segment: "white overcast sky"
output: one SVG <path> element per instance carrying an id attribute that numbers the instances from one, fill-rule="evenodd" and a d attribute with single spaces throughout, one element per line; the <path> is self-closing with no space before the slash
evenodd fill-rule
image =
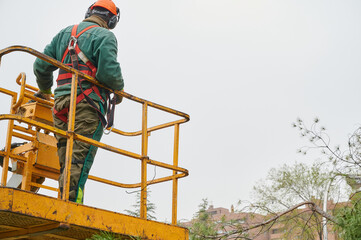
<path id="1" fill-rule="evenodd" d="M 181 126 L 179 166 L 189 169 L 190 176 L 179 181 L 178 219 L 190 219 L 202 198 L 206 198 L 217 207 L 229 207 L 240 199 L 249 199 L 251 190 L 256 181 L 265 177 L 270 168 L 295 161 L 310 162 L 315 159 L 296 155 L 296 149 L 304 144 L 290 124 L 299 116 L 309 122 L 317 116 L 329 130 L 334 143 L 344 143 L 349 135 L 361 122 L 360 100 L 361 78 L 361 0 L 302 0 L 116 0 L 116 4 L 121 8 L 121 21 L 114 31 L 118 41 L 118 59 L 121 65 L 125 81 L 125 91 L 142 98 L 188 113 L 192 120 Z M 93 1 L 0 0 L 0 49 L 13 45 L 25 45 L 41 51 L 57 32 L 67 26 L 81 21 L 87 8 Z M 91 174 L 129 183 L 139 181 L 139 162 L 99 151 Z M 129 209 L 135 198 L 134 194 L 88 181 L 85 194 L 85 204 L 118 211 Z M 0 70 L 0 86 L 16 91 L 15 78 L 21 72 L 26 72 L 28 83 L 36 85 L 32 70 L 34 58 L 23 53 L 14 53 L 3 58 Z M 171 162 L 173 133 L 171 128 L 151 136 L 149 154 L 152 159 Z M 140 129 L 140 105 L 125 101 L 117 109 L 116 128 L 132 131 Z M 157 219 L 171 221 L 171 184 L 166 183 L 158 187 L 152 187 L 151 200 L 158 206 Z M 103 141 L 140 153 L 140 138 L 131 139 L 105 136 Z M 7 113 L 9 98 L 1 95 L 0 113 Z M 167 173 L 149 166 L 149 180 Z M 166 121 L 168 117 L 155 113 L 150 123 Z M 4 134 L 6 125 L 1 123 Z M 4 137 L 0 142 L 4 145 Z"/>

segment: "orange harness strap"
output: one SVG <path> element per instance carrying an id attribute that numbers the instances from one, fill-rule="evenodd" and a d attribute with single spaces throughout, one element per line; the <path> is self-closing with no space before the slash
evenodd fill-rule
<path id="1" fill-rule="evenodd" d="M 77 40 L 79 36 L 91 28 L 98 27 L 97 25 L 93 25 L 86 28 L 77 34 L 76 35 L 78 25 L 74 25 L 72 29 L 71 37 L 69 43 L 69 45 L 64 54 L 62 58 L 62 62 L 64 62 L 66 55 L 70 52 L 72 63 L 65 65 L 71 66 L 79 70 L 84 73 L 95 77 L 97 69 L 81 51 L 77 43 Z M 103 126 L 107 126 L 107 122 L 103 115 L 100 111 L 96 106 L 94 102 L 89 96 L 92 92 L 96 93 L 105 105 L 107 101 L 102 98 L 100 93 L 98 87 L 94 85 L 90 88 L 83 91 L 81 87 L 81 83 L 85 79 L 79 79 L 79 86 L 82 92 L 82 93 L 77 96 L 76 103 L 78 103 L 85 98 L 90 105 L 97 111 Z M 60 69 L 59 74 L 57 81 L 57 85 L 60 86 L 68 84 L 71 84 L 72 78 L 72 74 Z M 59 111 L 53 109 L 55 115 L 64 122 L 67 123 L 68 119 L 69 108 L 65 108 Z M 79 64 L 78 62 L 78 56 L 83 62 L 87 65 Z"/>

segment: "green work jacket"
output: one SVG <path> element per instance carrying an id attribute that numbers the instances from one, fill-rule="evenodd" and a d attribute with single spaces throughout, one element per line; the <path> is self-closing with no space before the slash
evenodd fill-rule
<path id="1" fill-rule="evenodd" d="M 122 90 L 124 86 L 123 79 L 120 66 L 117 60 L 117 41 L 115 35 L 107 29 L 102 27 L 94 27 L 79 36 L 77 44 L 81 50 L 94 65 L 97 69 L 96 78 L 99 82 L 114 90 Z M 53 71 L 58 70 L 55 66 L 42 60 L 37 58 L 34 63 L 33 68 L 37 83 L 41 91 L 47 93 L 51 93 L 51 88 L 53 85 Z M 69 43 L 73 26 L 69 26 L 58 33 L 49 44 L 45 47 L 44 54 L 61 61 Z M 66 84 L 56 88 L 54 92 L 55 98 L 65 95 L 69 95 L 71 90 L 71 84 Z M 81 22 L 78 27 L 77 32 L 78 33 L 89 26 L 98 24 L 92 22 Z M 83 91 L 92 85 L 88 82 L 84 81 L 82 84 Z M 100 101 L 99 97 L 93 92 L 89 95 L 93 100 Z M 100 87 L 99 89 L 103 99 L 106 99 L 106 91 Z M 64 63 L 71 63 L 69 53 L 65 58 Z M 80 59 L 79 60 L 79 64 L 84 64 Z M 78 88 L 78 94 L 82 91 Z"/>

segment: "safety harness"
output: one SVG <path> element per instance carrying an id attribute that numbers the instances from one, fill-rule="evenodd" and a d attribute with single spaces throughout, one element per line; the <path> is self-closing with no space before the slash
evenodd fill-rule
<path id="1" fill-rule="evenodd" d="M 112 126 L 114 121 L 115 97 L 109 101 L 110 96 L 109 91 L 106 91 L 106 99 L 103 99 L 101 95 L 98 87 L 94 84 L 89 88 L 84 91 L 82 87 L 82 82 L 87 80 L 80 78 L 78 82 L 79 89 L 81 90 L 81 93 L 77 96 L 76 101 L 77 104 L 84 99 L 89 103 L 91 107 L 95 109 L 98 114 L 100 120 L 103 128 L 107 128 Z M 80 49 L 77 43 L 79 36 L 91 28 L 98 27 L 97 25 L 93 25 L 86 28 L 77 34 L 76 35 L 78 25 L 74 25 L 72 29 L 71 36 L 68 47 L 64 53 L 63 57 L 61 62 L 63 63 L 68 53 L 70 54 L 71 62 L 70 64 L 64 64 L 74 68 L 85 74 L 89 75 L 95 78 L 96 73 L 97 69 L 90 61 Z M 72 80 L 72 74 L 62 69 L 59 70 L 59 75 L 57 79 L 57 87 L 61 86 L 71 84 Z M 99 97 L 104 108 L 105 109 L 107 101 L 108 103 L 107 119 L 106 120 L 102 113 L 93 100 L 88 96 L 93 92 Z M 61 120 L 66 123 L 68 122 L 69 107 L 61 109 L 63 110 L 57 111 L 54 106 L 53 113 Z M 78 57 L 86 64 L 79 64 Z"/>

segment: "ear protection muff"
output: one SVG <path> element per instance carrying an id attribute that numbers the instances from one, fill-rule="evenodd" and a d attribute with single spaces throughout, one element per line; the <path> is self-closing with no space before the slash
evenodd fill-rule
<path id="1" fill-rule="evenodd" d="M 107 23 L 107 24 L 109 28 L 110 29 L 114 29 L 118 22 L 119 22 L 120 16 L 120 12 L 118 7 L 117 9 L 117 15 L 112 15 L 109 19 Z"/>
<path id="2" fill-rule="evenodd" d="M 105 15 L 108 20 L 107 23 L 108 28 L 110 29 L 114 29 L 118 22 L 119 22 L 120 18 L 120 11 L 118 7 L 116 8 L 117 12 L 117 15 L 115 15 L 109 12 L 109 10 L 107 14 L 102 14 Z M 85 18 L 86 18 L 90 17 L 93 13 L 94 12 L 92 8 L 93 4 L 87 9 L 86 15 L 85 13 Z"/>

